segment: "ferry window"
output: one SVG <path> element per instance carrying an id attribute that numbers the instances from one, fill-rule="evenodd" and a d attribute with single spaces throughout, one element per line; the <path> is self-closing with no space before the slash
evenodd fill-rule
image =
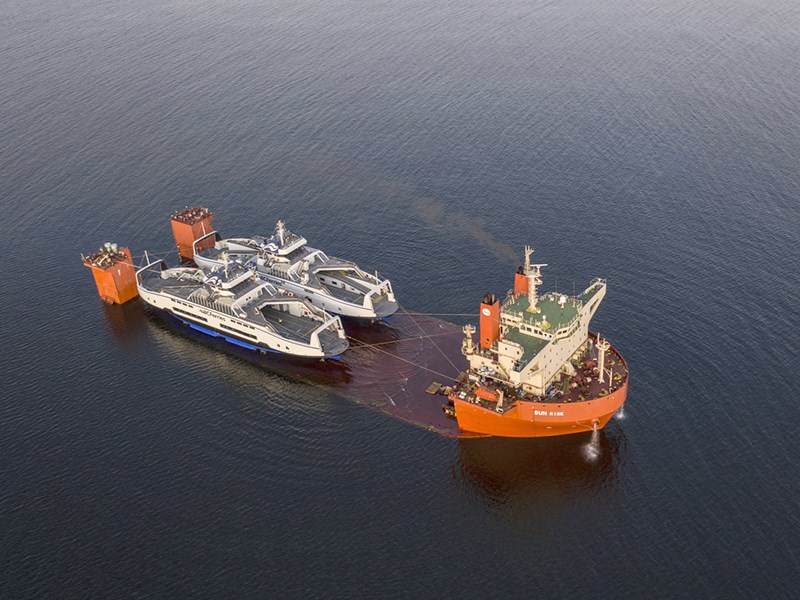
<path id="1" fill-rule="evenodd" d="M 248 333 L 242 331 L 238 329 L 224 325 L 220 325 L 221 328 L 238 334 L 251 339 L 257 339 L 256 337 Z"/>
<path id="2" fill-rule="evenodd" d="M 174 311 L 191 317 L 195 319 L 200 320 L 207 323 L 207 319 L 203 317 L 199 316 L 187 311 L 174 307 L 176 308 L 173 308 Z"/>

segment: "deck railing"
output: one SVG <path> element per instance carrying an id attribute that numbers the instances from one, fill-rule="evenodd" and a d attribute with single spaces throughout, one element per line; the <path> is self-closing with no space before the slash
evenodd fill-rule
<path id="1" fill-rule="evenodd" d="M 231 316 L 238 317 L 240 316 L 233 311 L 230 306 L 220 303 L 197 298 L 192 301 L 196 302 L 196 303 L 216 311 L 223 312 Z"/>

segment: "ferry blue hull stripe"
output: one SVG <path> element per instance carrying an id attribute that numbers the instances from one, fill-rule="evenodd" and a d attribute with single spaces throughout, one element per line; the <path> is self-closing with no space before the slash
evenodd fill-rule
<path id="1" fill-rule="evenodd" d="M 172 316 L 193 329 L 207 335 L 214 337 L 221 338 L 230 343 L 247 349 L 284 355 L 287 355 L 280 351 L 268 348 L 253 345 L 225 335 L 219 332 L 212 330 L 180 317 L 171 312 L 166 311 Z M 342 355 L 338 355 L 325 358 L 329 360 L 340 360 Z"/>
<path id="2" fill-rule="evenodd" d="M 282 354 L 279 351 L 250 344 L 240 340 L 225 335 L 221 333 L 201 326 L 188 320 L 182 318 L 170 313 L 179 320 L 193 329 L 210 336 L 221 338 L 230 343 L 247 349 Z"/>

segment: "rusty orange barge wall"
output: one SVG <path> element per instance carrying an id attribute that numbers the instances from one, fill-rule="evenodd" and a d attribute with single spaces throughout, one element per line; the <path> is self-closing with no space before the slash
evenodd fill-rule
<path id="1" fill-rule="evenodd" d="M 171 218 L 171 224 L 175 242 L 181 257 L 190 260 L 194 258 L 194 241 L 213 231 L 212 223 L 213 213 L 206 208 L 192 207 L 174 213 Z M 211 236 L 201 244 L 200 249 L 213 246 L 215 240 Z"/>
<path id="2" fill-rule="evenodd" d="M 122 304 L 138 296 L 138 291 L 136 283 L 135 268 L 133 264 L 129 248 L 122 246 L 119 250 L 124 257 L 113 264 L 105 267 L 94 266 L 88 259 L 84 261 L 84 265 L 89 267 L 92 271 L 99 295 L 103 301 L 109 304 Z"/>

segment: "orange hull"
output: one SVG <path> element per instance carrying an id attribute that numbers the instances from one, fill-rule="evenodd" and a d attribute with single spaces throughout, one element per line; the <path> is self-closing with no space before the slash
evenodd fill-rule
<path id="1" fill-rule="evenodd" d="M 601 430 L 626 400 L 628 381 L 622 387 L 609 395 L 587 401 L 561 404 L 528 402 L 518 401 L 502 414 L 490 409 L 451 396 L 455 406 L 456 419 L 461 430 L 491 436 L 524 438 L 554 436 L 592 431 L 595 423 Z"/>

